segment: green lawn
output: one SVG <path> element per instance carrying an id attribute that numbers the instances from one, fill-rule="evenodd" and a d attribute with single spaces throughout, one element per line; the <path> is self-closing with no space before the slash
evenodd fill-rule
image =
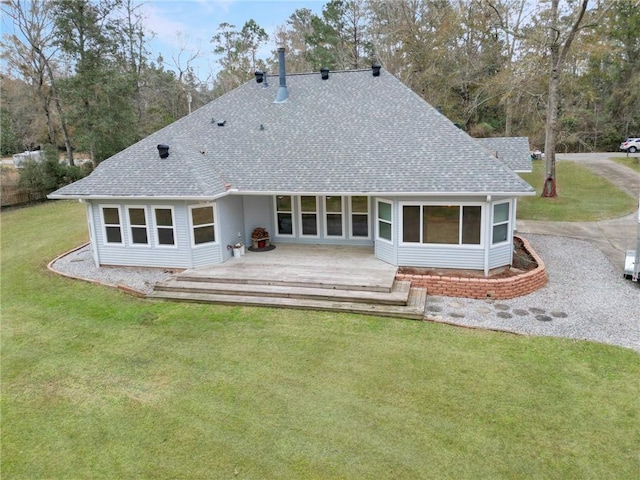
<path id="1" fill-rule="evenodd" d="M 615 161 L 632 169 L 640 173 L 640 157 L 628 157 L 614 157 L 610 159 Z"/>
<path id="2" fill-rule="evenodd" d="M 637 209 L 637 199 L 620 190 L 603 178 L 592 173 L 589 169 L 574 162 L 566 161 L 560 161 L 556 163 L 557 190 L 558 194 L 557 198 L 541 198 L 540 194 L 544 180 L 545 166 L 544 161 L 533 161 L 534 168 L 532 173 L 524 173 L 519 175 L 537 190 L 537 195 L 530 197 L 520 197 L 518 201 L 518 218 L 532 220 L 555 221 L 593 221 L 619 217 L 632 212 Z"/>
<path id="3" fill-rule="evenodd" d="M 419 322 L 320 312 L 160 303 L 130 297 L 116 290 L 58 277 L 44 269 L 52 257 L 86 240 L 83 205 L 61 202 L 2 213 L 1 303 L 2 307 L 2 479 L 198 479 L 202 478 L 283 479 L 555 478 L 632 479 L 640 478 L 640 354 L 617 347 L 561 339 L 535 338 Z"/>

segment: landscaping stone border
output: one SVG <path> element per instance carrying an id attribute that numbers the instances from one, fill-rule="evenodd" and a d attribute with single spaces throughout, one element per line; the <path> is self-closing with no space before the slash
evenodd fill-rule
<path id="1" fill-rule="evenodd" d="M 474 278 L 459 276 L 404 274 L 397 274 L 397 280 L 411 281 L 413 287 L 426 288 L 429 295 L 482 299 L 509 299 L 525 295 L 533 292 L 544 286 L 548 280 L 546 268 L 544 263 L 525 238 L 518 236 L 514 236 L 522 241 L 523 247 L 535 260 L 538 265 L 536 268 L 511 277 L 503 278 L 480 277 Z"/>

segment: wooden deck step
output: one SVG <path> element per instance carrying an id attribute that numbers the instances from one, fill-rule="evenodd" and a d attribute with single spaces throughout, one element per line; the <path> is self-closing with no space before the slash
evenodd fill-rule
<path id="1" fill-rule="evenodd" d="M 423 320 L 426 301 L 426 290 L 411 287 L 406 305 L 394 305 L 314 299 L 307 298 L 263 297 L 251 295 L 233 295 L 208 293 L 157 291 L 152 294 L 151 298 L 190 302 L 232 305 L 240 305 L 279 308 L 287 308 L 326 311 L 336 311 L 391 317 Z"/>
<path id="2" fill-rule="evenodd" d="M 298 299 L 308 299 L 364 303 L 376 303 L 388 305 L 407 305 L 411 283 L 407 281 L 395 281 L 391 292 L 384 292 L 364 290 L 348 290 L 337 288 L 332 289 L 324 288 L 297 286 L 233 283 L 220 283 L 216 282 L 190 281 L 171 279 L 155 286 L 155 292 L 161 292 L 204 293 L 208 294 L 287 298 Z"/>
<path id="3" fill-rule="evenodd" d="M 394 267 L 383 270 L 378 269 L 374 270 L 358 269 L 355 275 L 353 269 L 339 268 L 313 268 L 303 265 L 274 266 L 231 263 L 209 268 L 200 268 L 187 270 L 177 275 L 176 279 L 181 282 L 197 282 L 279 286 L 353 290 L 362 290 L 384 292 L 390 292 L 393 288 L 396 271 Z"/>

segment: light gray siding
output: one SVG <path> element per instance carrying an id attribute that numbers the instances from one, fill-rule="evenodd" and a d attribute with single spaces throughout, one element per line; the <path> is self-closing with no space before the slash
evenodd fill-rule
<path id="1" fill-rule="evenodd" d="M 99 260 L 101 265 L 145 266 L 150 267 L 179 268 L 191 268 L 191 243 L 189 235 L 189 225 L 186 205 L 182 202 L 178 204 L 160 201 L 154 202 L 153 206 L 174 206 L 174 216 L 176 247 L 158 247 L 154 225 L 152 205 L 137 201 L 118 202 L 98 201 L 92 203 L 92 210 L 95 227 L 95 245 L 98 251 Z M 128 221 L 125 206 L 137 206 L 144 207 L 147 213 L 148 225 L 148 236 L 149 244 L 144 246 L 132 246 Z M 106 205 L 119 207 L 123 245 L 114 245 L 106 244 L 101 206 Z"/>
<path id="2" fill-rule="evenodd" d="M 439 246 L 430 245 L 426 246 L 400 246 L 398 249 L 398 266 L 430 267 L 437 268 L 471 269 L 476 270 L 483 270 L 484 266 L 484 249 L 481 247 L 457 246 Z"/>
<path id="3" fill-rule="evenodd" d="M 492 269 L 512 264 L 513 250 L 513 241 L 511 236 L 511 241 L 501 244 L 490 249 L 489 264 L 489 269 Z"/>
<path id="4" fill-rule="evenodd" d="M 199 245 L 192 245 L 192 255 L 191 267 L 197 267 L 221 263 L 223 262 L 223 252 L 226 252 L 226 244 L 223 245 L 220 240 L 221 221 L 220 220 L 219 206 L 214 201 L 213 205 L 214 211 L 214 216 L 215 242 L 211 243 L 206 243 Z M 189 234 L 190 242 L 192 242 L 192 233 L 190 229 Z M 190 216 L 190 211 L 187 206 L 187 212 Z M 189 222 L 189 229 L 193 228 Z M 192 207 L 194 204 L 190 204 Z"/>
<path id="5" fill-rule="evenodd" d="M 228 196 L 222 198 L 217 201 L 217 206 L 220 240 L 221 257 L 222 261 L 229 260 L 232 256 L 232 251 L 226 247 L 229 245 L 233 246 L 244 238 L 243 198 L 239 196 Z"/>
<path id="6" fill-rule="evenodd" d="M 244 219 L 243 238 L 246 245 L 251 246 L 251 234 L 253 230 L 258 227 L 265 227 L 272 237 L 272 241 L 275 232 L 274 221 L 274 212 L 273 197 L 269 196 L 242 196 Z"/>

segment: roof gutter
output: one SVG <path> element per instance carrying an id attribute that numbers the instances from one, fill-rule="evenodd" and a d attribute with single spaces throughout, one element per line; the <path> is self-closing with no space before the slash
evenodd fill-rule
<path id="1" fill-rule="evenodd" d="M 116 195 L 112 196 L 106 195 L 61 195 L 51 194 L 47 196 L 48 199 L 57 200 L 127 200 L 162 201 L 166 200 L 187 201 L 192 201 L 215 200 L 223 197 L 231 193 L 235 193 L 233 190 L 210 196 L 130 196 Z"/>
<path id="2" fill-rule="evenodd" d="M 468 197 L 505 196 L 532 196 L 536 195 L 536 191 L 528 192 L 381 192 L 371 191 L 349 192 L 312 192 L 290 191 L 236 191 L 228 191 L 229 194 L 237 195 L 258 196 L 273 196 L 280 195 L 303 196 L 364 196 L 387 197 L 391 196 L 395 197 L 400 196 L 445 196 Z"/>

